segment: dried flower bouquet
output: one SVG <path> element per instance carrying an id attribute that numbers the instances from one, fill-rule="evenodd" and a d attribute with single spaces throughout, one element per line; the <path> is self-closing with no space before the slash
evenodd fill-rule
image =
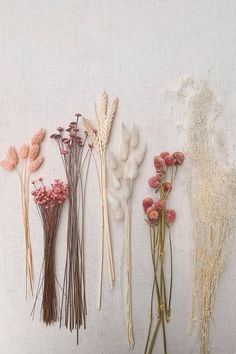
<path id="1" fill-rule="evenodd" d="M 37 206 L 42 223 L 44 232 L 44 256 L 42 268 L 40 274 L 37 293 L 35 302 L 32 313 L 34 314 L 36 304 L 39 294 L 42 288 L 43 295 L 41 309 L 41 314 L 43 322 L 47 325 L 50 325 L 56 322 L 59 318 L 59 304 L 57 294 L 57 289 L 56 284 L 57 282 L 55 266 L 55 248 L 58 225 L 59 225 L 60 217 L 63 204 L 67 197 L 68 189 L 67 185 L 60 180 L 56 180 L 52 183 L 50 189 L 43 184 L 43 179 L 40 178 L 32 182 L 35 189 L 32 193 L 36 206 Z"/>
<path id="2" fill-rule="evenodd" d="M 125 304 L 125 321 L 128 345 L 131 350 L 134 349 L 133 319 L 132 310 L 132 274 L 131 243 L 131 213 L 133 188 L 134 182 L 138 175 L 140 165 L 142 164 L 145 152 L 145 145 L 139 143 L 139 132 L 134 126 L 131 133 L 123 123 L 122 125 L 122 140 L 120 152 L 118 155 L 112 154 L 111 157 L 110 164 L 112 171 L 112 176 L 113 186 L 115 189 L 115 193 L 109 194 L 110 203 L 115 212 L 116 219 L 123 221 L 123 243 L 124 261 L 122 258 L 122 264 L 125 263 L 124 272 L 124 282 Z"/>
<path id="3" fill-rule="evenodd" d="M 29 220 L 29 183 L 30 175 L 38 170 L 44 160 L 42 156 L 39 156 L 40 150 L 40 143 L 44 140 L 45 134 L 45 129 L 40 129 L 33 137 L 31 140 L 31 145 L 24 144 L 20 147 L 18 153 L 15 148 L 11 146 L 8 150 L 6 159 L 0 162 L 1 167 L 8 171 L 16 171 L 20 181 L 21 199 L 22 210 L 23 220 L 23 229 L 25 241 L 25 258 L 26 280 L 26 298 L 27 295 L 28 284 L 33 295 L 33 268 L 32 253 L 30 237 Z"/>
<path id="4" fill-rule="evenodd" d="M 107 199 L 107 185 L 106 176 L 107 170 L 106 153 L 113 121 L 116 114 L 118 103 L 118 98 L 114 99 L 108 108 L 108 96 L 104 91 L 98 109 L 95 108 L 96 115 L 98 126 L 96 130 L 88 120 L 89 119 L 83 119 L 85 130 L 98 154 L 99 160 L 99 182 L 101 198 L 101 250 L 102 248 L 101 257 L 100 273 L 99 282 L 99 286 L 98 309 L 101 309 L 102 288 L 104 261 L 104 250 L 105 248 L 108 264 L 109 280 L 110 286 L 112 289 L 115 276 L 112 247 L 109 226 Z"/>
<path id="5" fill-rule="evenodd" d="M 76 121 L 72 121 L 66 130 L 59 126 L 57 134 L 51 134 L 51 138 L 56 141 L 61 156 L 67 179 L 68 189 L 68 197 L 69 205 L 67 231 L 67 248 L 66 259 L 62 292 L 62 297 L 60 315 L 60 327 L 62 324 L 62 315 L 64 309 L 65 319 L 65 327 L 72 331 L 76 328 L 77 334 L 77 344 L 78 342 L 78 334 L 80 326 L 86 327 L 86 317 L 87 311 L 85 287 L 84 243 L 84 205 L 86 184 L 91 155 L 92 148 L 86 144 L 87 140 L 87 134 L 82 133 L 79 127 L 79 121 L 81 116 L 78 112 L 76 115 Z M 65 131 L 68 136 L 63 136 Z"/>
<path id="6" fill-rule="evenodd" d="M 171 227 L 176 217 L 175 210 L 167 208 L 167 201 L 172 188 L 173 184 L 178 168 L 184 162 L 184 155 L 180 152 L 176 152 L 172 154 L 168 152 L 163 152 L 154 158 L 154 164 L 157 174 L 149 179 L 149 186 L 155 190 L 155 194 L 159 192 L 159 199 L 145 198 L 143 201 L 143 206 L 149 230 L 152 263 L 153 269 L 153 283 L 151 296 L 150 317 L 150 321 L 147 339 L 145 349 L 145 353 L 151 354 L 154 348 L 156 339 L 160 328 L 162 328 L 163 336 L 164 353 L 167 354 L 167 345 L 165 324 L 170 321 L 171 311 L 172 283 L 173 270 L 172 255 Z M 169 262 L 170 275 L 166 276 L 166 265 Z M 168 252 L 170 258 L 167 260 Z M 167 278 L 169 283 L 167 286 Z"/>

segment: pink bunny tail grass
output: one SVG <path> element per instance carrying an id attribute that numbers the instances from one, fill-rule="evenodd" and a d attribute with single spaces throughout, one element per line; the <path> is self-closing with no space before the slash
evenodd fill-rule
<path id="1" fill-rule="evenodd" d="M 14 147 L 10 146 L 7 153 L 7 160 L 9 163 L 10 164 L 14 166 L 15 167 L 17 165 L 18 161 L 18 157 L 16 149 Z"/>
<path id="2" fill-rule="evenodd" d="M 8 171 L 10 171 L 14 170 L 14 166 L 7 160 L 3 160 L 0 162 L 0 166 L 4 169 Z"/>
<path id="3" fill-rule="evenodd" d="M 28 144 L 23 144 L 19 149 L 18 154 L 21 159 L 26 159 L 28 156 L 29 152 L 29 148 Z"/>
<path id="4" fill-rule="evenodd" d="M 40 148 L 39 144 L 34 144 L 33 146 L 32 144 L 29 150 L 29 155 L 28 155 L 30 160 L 32 161 L 36 159 L 37 158 L 39 154 Z"/>
<path id="5" fill-rule="evenodd" d="M 34 160 L 31 161 L 29 165 L 29 169 L 28 167 L 30 173 L 33 173 L 37 171 L 43 162 L 44 160 L 44 158 L 40 156 L 38 157 Z"/>
<path id="6" fill-rule="evenodd" d="M 31 141 L 31 143 L 32 145 L 36 144 L 40 144 L 44 139 L 46 132 L 46 130 L 42 128 L 33 136 L 33 137 Z"/>

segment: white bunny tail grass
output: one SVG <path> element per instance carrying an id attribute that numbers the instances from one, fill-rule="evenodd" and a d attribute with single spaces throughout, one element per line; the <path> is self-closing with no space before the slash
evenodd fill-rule
<path id="1" fill-rule="evenodd" d="M 124 310 L 125 314 L 125 321 L 127 341 L 130 349 L 134 348 L 133 322 L 132 307 L 132 271 L 131 248 L 131 214 L 132 198 L 133 184 L 138 175 L 138 169 L 143 160 L 145 152 L 145 146 L 139 143 L 139 134 L 137 128 L 133 128 L 131 133 L 123 123 L 122 126 L 122 143 L 120 151 L 117 157 L 113 156 L 116 162 L 116 167 L 114 168 L 115 164 L 112 162 L 112 171 L 113 179 L 112 177 L 113 186 L 116 190 L 115 201 L 111 199 L 111 205 L 115 211 L 116 219 L 123 221 L 123 239 L 124 261 L 124 279 L 123 283 L 124 298 L 125 306 Z"/>
<path id="2" fill-rule="evenodd" d="M 98 109 L 95 105 L 95 111 L 97 119 L 98 125 L 97 129 L 94 128 L 88 119 L 83 119 L 85 131 L 90 139 L 93 145 L 98 153 L 100 170 L 99 171 L 99 181 L 101 193 L 101 260 L 99 282 L 99 286 L 98 309 L 101 309 L 102 290 L 104 259 L 104 255 L 105 251 L 108 264 L 108 268 L 110 288 L 112 289 L 115 278 L 115 274 L 112 248 L 109 224 L 107 200 L 107 184 L 106 180 L 107 164 L 106 153 L 113 121 L 118 107 L 118 100 L 116 97 L 111 103 L 109 107 L 108 102 L 108 95 L 103 92 Z M 116 169 L 115 160 L 113 158 L 113 168 Z"/>
<path id="3" fill-rule="evenodd" d="M 214 122 L 216 102 L 213 91 L 205 84 L 196 95 L 189 99 L 187 109 L 189 122 L 188 123 L 188 136 L 190 176 L 189 182 L 190 190 L 190 200 L 193 217 L 193 231 L 195 244 L 194 255 L 193 285 L 192 294 L 192 306 L 191 327 L 193 327 L 195 321 L 199 322 L 200 328 L 199 336 L 200 336 L 201 353 L 206 354 L 210 352 L 209 343 L 209 333 L 210 325 L 213 314 L 215 300 L 218 282 L 223 272 L 227 254 L 228 240 L 231 233 L 235 214 L 235 197 L 236 195 L 235 170 L 228 168 L 222 162 L 226 162 L 226 157 L 220 144 L 217 144 L 218 134 L 214 128 Z"/>

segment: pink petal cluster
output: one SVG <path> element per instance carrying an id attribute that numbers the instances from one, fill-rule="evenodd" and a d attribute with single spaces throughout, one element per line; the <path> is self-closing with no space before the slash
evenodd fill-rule
<path id="1" fill-rule="evenodd" d="M 36 190 L 32 192 L 32 194 L 34 198 L 34 202 L 38 205 L 45 207 L 46 209 L 52 206 L 56 205 L 61 204 L 66 200 L 68 192 L 68 186 L 61 181 L 57 179 L 51 184 L 51 188 L 47 188 L 42 184 L 38 189 L 36 186 L 36 181 L 31 182 L 35 185 Z M 42 178 L 38 180 L 42 183 Z"/>
<path id="2" fill-rule="evenodd" d="M 184 161 L 184 154 L 181 152 L 175 152 L 172 154 L 168 152 L 164 151 L 160 153 L 160 155 L 155 156 L 153 161 L 154 163 L 155 168 L 158 172 L 162 171 L 167 167 L 169 167 L 175 165 L 182 165 Z"/>

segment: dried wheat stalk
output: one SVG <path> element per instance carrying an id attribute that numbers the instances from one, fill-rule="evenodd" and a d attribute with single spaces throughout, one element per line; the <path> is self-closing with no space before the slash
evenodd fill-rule
<path id="1" fill-rule="evenodd" d="M 31 147 L 27 144 L 23 144 L 19 149 L 18 154 L 14 147 L 9 147 L 6 159 L 0 162 L 1 167 L 9 171 L 15 170 L 16 171 L 20 181 L 21 195 L 22 210 L 23 220 L 23 229 L 25 241 L 25 246 L 26 248 L 25 253 L 26 281 L 26 298 L 27 296 L 28 283 L 32 294 L 33 294 L 33 268 L 32 253 L 30 237 L 29 222 L 29 183 L 30 175 L 38 170 L 43 162 L 43 157 L 38 156 L 40 148 L 40 144 L 43 140 L 45 136 L 45 129 L 40 129 L 33 137 L 31 143 Z M 20 169 L 17 168 L 20 163 Z"/>
<path id="2" fill-rule="evenodd" d="M 192 329 L 195 321 L 199 321 L 200 325 L 200 331 L 201 353 L 205 354 L 209 353 L 209 330 L 214 308 L 215 297 L 219 279 L 223 272 L 227 254 L 228 240 L 232 230 L 233 220 L 235 213 L 235 199 L 236 193 L 235 174 L 235 170 L 227 167 L 221 162 L 227 161 L 225 156 L 222 157 L 222 145 L 218 143 L 219 136 L 214 127 L 215 110 L 216 102 L 213 91 L 208 85 L 204 85 L 197 94 L 195 94 L 187 100 L 188 124 L 188 136 L 190 176 L 190 199 L 193 216 L 193 229 L 195 245 L 194 256 L 194 265 L 192 299 L 192 306 L 191 327 Z"/>
<path id="3" fill-rule="evenodd" d="M 107 199 L 106 165 L 106 153 L 113 121 L 116 114 L 118 104 L 118 100 L 117 98 L 112 101 L 110 107 L 108 107 L 108 95 L 104 92 L 102 95 L 98 109 L 95 109 L 98 127 L 96 131 L 88 119 L 83 118 L 84 126 L 85 130 L 98 154 L 99 160 L 99 180 L 101 196 L 101 241 L 102 243 L 100 272 L 99 283 L 99 288 L 98 309 L 101 309 L 102 286 L 104 261 L 104 249 L 105 249 L 107 257 L 109 277 L 110 286 L 112 289 L 115 276 L 112 247 L 109 226 Z"/>
<path id="4" fill-rule="evenodd" d="M 119 156 L 111 155 L 111 166 L 113 177 L 113 185 L 117 192 L 109 195 L 110 203 L 113 207 L 116 213 L 116 218 L 123 221 L 123 248 L 125 263 L 124 275 L 125 279 L 124 291 L 125 295 L 125 322 L 128 345 L 132 351 L 134 348 L 133 321 L 132 310 L 132 282 L 131 235 L 131 218 L 132 196 L 134 180 L 138 177 L 138 170 L 143 160 L 145 153 L 145 145 L 139 143 L 139 134 L 137 129 L 134 126 L 131 133 L 123 123 L 122 125 L 122 142 Z"/>

